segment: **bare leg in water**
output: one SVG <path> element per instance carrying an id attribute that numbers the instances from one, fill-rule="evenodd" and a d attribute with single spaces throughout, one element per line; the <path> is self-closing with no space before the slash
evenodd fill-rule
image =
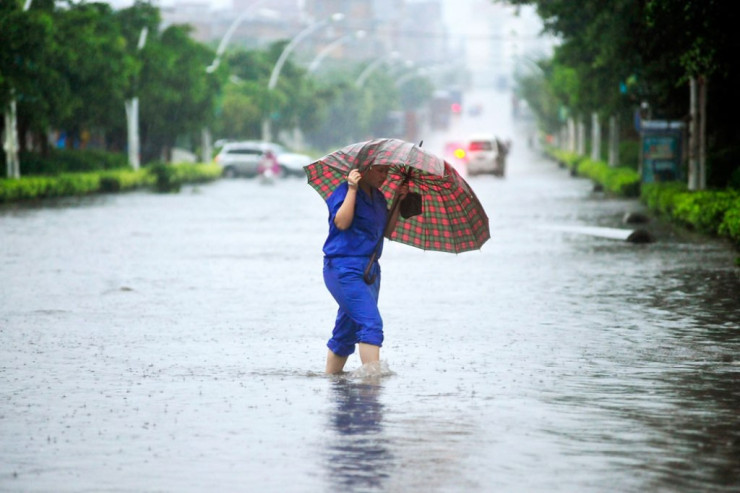
<path id="1" fill-rule="evenodd" d="M 342 372 L 348 358 L 347 356 L 339 356 L 330 350 L 328 349 L 326 365 L 326 374 L 336 374 Z M 370 363 L 379 361 L 379 354 L 380 348 L 379 346 L 363 343 L 358 343 L 360 358 L 363 365 Z"/>

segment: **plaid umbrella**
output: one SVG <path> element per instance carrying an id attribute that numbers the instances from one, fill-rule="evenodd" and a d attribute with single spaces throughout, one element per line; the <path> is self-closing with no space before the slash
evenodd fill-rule
<path id="1" fill-rule="evenodd" d="M 406 181 L 409 185 L 409 196 L 413 196 L 420 201 L 421 211 L 414 211 L 407 215 L 401 206 L 401 216 L 388 236 L 391 240 L 410 245 L 421 249 L 455 253 L 479 249 L 490 237 L 488 218 L 478 199 L 468 184 L 449 163 L 411 143 L 402 140 L 385 138 L 352 144 L 331 153 L 304 167 L 310 184 L 326 200 L 352 169 L 364 171 L 373 165 L 392 165 L 388 177 L 381 189 L 393 208 L 400 205 L 395 199 L 397 189 Z"/>

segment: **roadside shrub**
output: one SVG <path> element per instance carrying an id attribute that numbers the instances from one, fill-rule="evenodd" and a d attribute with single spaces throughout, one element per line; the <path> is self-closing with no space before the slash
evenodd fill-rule
<path id="1" fill-rule="evenodd" d="M 727 212 L 736 201 L 740 200 L 740 193 L 732 191 L 696 191 L 677 194 L 674 198 L 674 203 L 672 215 L 679 221 L 696 229 L 703 232 L 717 234 Z"/>
<path id="2" fill-rule="evenodd" d="M 669 183 L 653 183 L 643 184 L 641 188 L 641 200 L 651 209 L 656 211 L 661 214 L 667 215 L 671 215 L 676 201 L 675 196 L 682 193 L 686 193 L 687 189 L 686 185 L 680 182 L 671 182 Z"/>
<path id="3" fill-rule="evenodd" d="M 171 165 L 179 179 L 184 183 L 202 183 L 212 181 L 221 178 L 222 174 L 222 168 L 216 164 L 202 164 L 182 163 L 180 164 Z"/>
<path id="4" fill-rule="evenodd" d="M 136 171 L 128 169 L 122 170 L 111 170 L 100 173 L 100 192 L 115 192 L 131 190 L 145 186 L 152 186 L 155 182 L 154 177 L 145 169 L 140 169 Z"/>
<path id="5" fill-rule="evenodd" d="M 725 213 L 722 222 L 719 227 L 718 231 L 720 235 L 725 236 L 734 242 L 736 246 L 740 247 L 740 200 L 735 200 Z"/>
<path id="6" fill-rule="evenodd" d="M 53 176 L 44 175 L 24 176 L 18 179 L 0 179 L 0 203 L 16 201 L 88 194 L 102 192 L 117 192 L 152 186 L 161 191 L 172 192 L 178 191 L 183 183 L 196 183 L 212 181 L 221 178 L 221 168 L 214 164 L 189 164 L 169 165 L 159 164 L 152 167 L 140 169 L 136 171 L 126 168 L 84 173 L 64 173 Z"/>
<path id="7" fill-rule="evenodd" d="M 156 163 L 148 168 L 154 179 L 155 190 L 164 193 L 173 193 L 178 192 L 184 183 L 201 183 L 215 180 L 221 177 L 222 172 L 221 167 L 215 164 L 196 164 L 188 163 L 174 164 Z"/>
<path id="8" fill-rule="evenodd" d="M 731 189 L 716 191 L 689 191 L 683 183 L 655 183 L 644 185 L 642 189 L 641 200 L 651 209 L 685 226 L 710 234 L 728 237 L 735 245 L 740 246 L 740 191 Z"/>
<path id="9" fill-rule="evenodd" d="M 182 179 L 179 175 L 175 166 L 165 164 L 160 162 L 161 163 L 152 164 L 149 168 L 150 171 L 155 178 L 155 189 L 161 193 L 176 193 L 180 191 L 182 183 Z"/>
<path id="10" fill-rule="evenodd" d="M 51 188 L 50 190 L 54 197 L 65 196 L 70 196 L 83 195 L 100 190 L 100 178 L 98 174 L 94 173 L 66 173 L 58 176 L 55 184 Z"/>
<path id="11" fill-rule="evenodd" d="M 546 151 L 546 152 L 557 161 L 562 164 L 569 168 L 572 172 L 576 173 L 578 170 L 578 164 L 586 158 L 574 152 L 562 150 L 561 149 L 552 148 Z"/>
<path id="12" fill-rule="evenodd" d="M 151 186 L 154 182 L 152 175 L 145 170 L 134 171 L 127 169 L 113 170 L 98 173 L 67 173 L 54 176 L 25 176 L 18 179 L 0 179 L 0 203 L 7 202 L 55 197 L 82 195 L 100 192 L 111 192 L 128 190 L 144 186 Z"/>
<path id="13" fill-rule="evenodd" d="M 46 192 L 50 187 L 54 179 L 45 177 L 31 177 L 19 179 L 0 179 L 0 203 L 46 196 Z"/>
<path id="14" fill-rule="evenodd" d="M 578 173 L 591 179 L 594 181 L 603 185 L 606 190 L 612 193 L 629 197 L 639 197 L 641 180 L 639 175 L 635 170 L 625 167 L 610 167 L 607 163 L 599 161 L 593 161 L 589 159 L 583 159 L 578 166 Z"/>
<path id="15" fill-rule="evenodd" d="M 18 179 L 0 179 L 0 202 L 6 202 L 10 201 L 75 195 L 82 195 L 98 191 L 100 186 L 100 177 L 94 173 L 78 173 L 76 174 L 62 174 L 55 177 L 40 176 L 34 177 L 25 177 Z"/>

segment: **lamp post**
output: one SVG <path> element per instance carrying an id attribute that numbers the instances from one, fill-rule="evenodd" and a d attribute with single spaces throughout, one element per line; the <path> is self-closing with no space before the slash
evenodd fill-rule
<path id="1" fill-rule="evenodd" d="M 314 73 L 329 53 L 342 44 L 355 39 L 362 39 L 366 36 L 366 32 L 362 30 L 359 30 L 353 33 L 343 36 L 335 40 L 323 48 L 317 55 L 308 67 L 308 73 Z"/>
<path id="2" fill-rule="evenodd" d="M 5 133 L 5 141 L 3 146 L 6 154 L 6 176 L 9 178 L 20 178 L 20 163 L 18 154 L 19 148 L 19 142 L 17 130 L 17 108 L 14 89 L 11 85 L 10 92 L 10 101 L 4 113 Z M 24 12 L 29 10 L 32 0 L 26 0 L 23 7 Z"/>
<path id="3" fill-rule="evenodd" d="M 273 68 L 268 84 L 268 91 L 272 91 L 275 87 L 282 68 L 288 57 L 300 42 L 314 32 L 332 22 L 339 22 L 344 18 L 344 14 L 336 13 L 326 19 L 313 23 L 297 34 L 285 47 Z M 267 141 L 271 140 L 271 133 L 269 115 L 262 120 L 262 140 Z"/>
<path id="4" fill-rule="evenodd" d="M 243 21 L 252 16 L 258 7 L 265 3 L 265 0 L 259 0 L 254 3 L 247 9 L 238 15 L 231 24 L 220 41 L 217 49 L 215 58 L 210 65 L 206 67 L 205 71 L 209 74 L 215 72 L 220 64 L 220 60 L 236 29 Z M 207 163 L 211 161 L 212 147 L 212 138 L 211 133 L 208 127 L 204 126 L 201 130 L 201 161 Z"/>
<path id="5" fill-rule="evenodd" d="M 417 69 L 419 70 L 409 72 L 399 77 L 395 82 L 395 87 L 399 88 L 411 80 L 415 78 L 424 77 L 428 75 L 429 71 L 423 68 Z"/>
<path id="6" fill-rule="evenodd" d="M 266 0 L 259 0 L 251 5 L 238 16 L 234 20 L 222 38 L 217 49 L 216 56 L 211 64 L 206 69 L 206 73 L 212 73 L 217 69 L 220 63 L 220 60 L 237 27 L 246 19 L 251 16 L 254 11 L 260 6 L 265 3 Z"/>
<path id="7" fill-rule="evenodd" d="M 362 87 L 367 79 L 374 71 L 378 69 L 383 62 L 387 59 L 398 59 L 400 55 L 398 51 L 394 51 L 390 53 L 382 56 L 378 58 L 372 62 L 363 70 L 355 81 L 355 86 Z"/>
<path id="8" fill-rule="evenodd" d="M 437 77 L 439 72 L 450 71 L 450 66 L 438 64 L 427 66 L 417 68 L 402 75 L 395 81 L 395 87 L 399 88 L 415 78 L 428 77 L 428 78 Z"/>
<path id="9" fill-rule="evenodd" d="M 125 106 L 127 121 L 128 147 L 128 162 L 134 170 L 140 169 L 140 152 L 139 129 L 139 103 L 138 96 L 135 96 L 125 101 Z M 148 32 L 148 27 L 145 27 L 141 30 L 137 46 L 137 53 L 142 50 L 146 43 Z M 134 87 L 135 92 L 138 88 Z"/>

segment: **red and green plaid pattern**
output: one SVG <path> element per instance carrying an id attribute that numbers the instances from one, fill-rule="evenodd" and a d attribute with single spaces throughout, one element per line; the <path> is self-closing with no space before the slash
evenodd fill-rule
<path id="1" fill-rule="evenodd" d="M 424 172 L 440 175 L 444 174 L 444 161 L 438 157 L 421 149 L 410 142 L 397 139 L 383 138 L 352 144 L 333 152 L 310 164 L 304 168 L 308 177 L 308 182 L 325 200 L 341 182 L 345 180 L 350 170 L 357 169 L 362 172 L 373 165 L 405 165 Z"/>
<path id="2" fill-rule="evenodd" d="M 409 177 L 409 191 L 422 194 L 422 214 L 406 219 L 400 216 L 390 239 L 425 250 L 431 250 L 454 253 L 480 249 L 490 237 L 489 220 L 477 197 L 467 183 L 450 164 L 445 163 L 445 175 L 441 176 L 419 173 L 412 171 Z M 381 189 L 390 202 L 406 175 L 404 168 L 392 168 L 387 180 Z"/>
<path id="3" fill-rule="evenodd" d="M 372 165 L 393 165 L 381 190 L 392 205 L 397 188 L 408 178 L 410 192 L 420 193 L 422 197 L 422 214 L 406 219 L 400 217 L 391 236 L 392 240 L 423 249 L 455 253 L 479 249 L 490 237 L 488 219 L 478 199 L 463 178 L 446 162 L 411 143 L 396 139 L 378 139 L 371 141 L 352 144 L 330 154 L 305 167 L 309 183 L 326 200 L 352 169 L 357 168 L 362 172 Z"/>

